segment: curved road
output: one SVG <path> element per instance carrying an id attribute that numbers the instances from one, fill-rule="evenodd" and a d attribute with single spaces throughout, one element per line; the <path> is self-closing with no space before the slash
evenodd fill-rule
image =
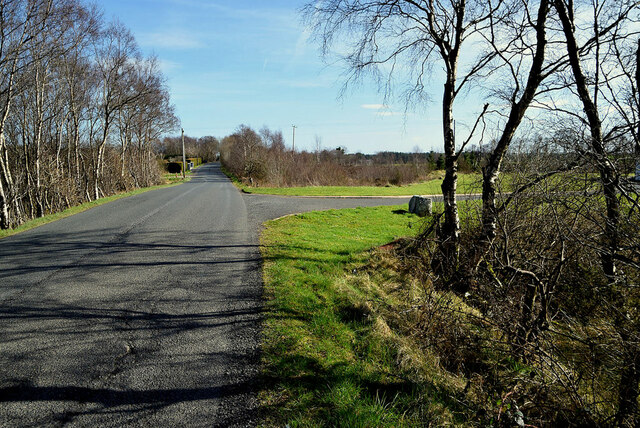
<path id="1" fill-rule="evenodd" d="M 408 199 L 287 198 L 241 194 L 220 171 L 216 164 L 202 166 L 190 183 L 122 199 L 0 241 L 0 426 L 90 426 L 94 427 L 153 426 L 250 426 L 256 424 L 261 296 L 261 275 L 258 236 L 261 222 L 290 213 L 319 209 L 401 204 Z"/>

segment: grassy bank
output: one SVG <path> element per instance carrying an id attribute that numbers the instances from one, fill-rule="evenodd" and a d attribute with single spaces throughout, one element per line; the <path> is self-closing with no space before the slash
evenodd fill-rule
<path id="1" fill-rule="evenodd" d="M 137 189 L 127 192 L 120 193 L 89 202 L 76 206 L 70 207 L 63 211 L 46 215 L 42 217 L 28 221 L 14 229 L 4 230 L 0 230 L 0 239 L 4 238 L 68 217 L 85 211 L 95 207 L 120 199 L 153 190 L 171 187 L 188 181 L 192 178 L 188 175 L 184 181 L 181 176 L 178 178 L 174 177 L 174 174 L 165 174 L 164 177 L 166 184 Z"/>
<path id="2" fill-rule="evenodd" d="M 199 167 L 196 167 L 191 170 L 186 172 L 185 175 L 186 177 L 183 181 L 182 175 L 181 173 L 177 174 L 173 173 L 164 173 L 163 176 L 165 183 L 170 184 L 181 184 L 181 183 L 190 181 L 192 177 L 193 171 L 197 169 Z"/>
<path id="3" fill-rule="evenodd" d="M 437 362 L 418 348 L 408 336 L 397 333 L 397 316 L 392 316 L 406 303 L 404 293 L 417 285 L 387 265 L 386 251 L 377 247 L 398 237 L 416 233 L 421 220 L 398 207 L 379 207 L 309 213 L 292 216 L 267 223 L 262 239 L 267 310 L 265 321 L 263 356 L 266 386 L 260 395 L 266 426 L 340 426 L 361 427 L 384 426 L 422 426 L 429 423 L 438 424 L 456 423 L 455 404 L 451 399 L 461 387 L 458 381 L 435 369 Z"/>
<path id="4" fill-rule="evenodd" d="M 620 311 L 611 309 L 610 294 L 624 302 L 622 308 L 637 308 L 639 300 L 636 288 L 613 290 L 597 266 L 599 256 L 578 240 L 558 243 L 568 229 L 599 242 L 598 227 L 577 220 L 571 204 L 589 204 L 592 213 L 605 213 L 602 199 L 560 192 L 554 204 L 535 196 L 518 200 L 506 217 L 507 221 L 517 216 L 520 222 L 508 226 L 509 261 L 525 268 L 501 267 L 499 257 L 490 258 L 469 283 L 469 292 L 454 294 L 433 269 L 435 243 L 425 239 L 417 250 L 409 245 L 384 245 L 400 237 L 417 233 L 422 221 L 399 207 L 362 208 L 295 215 L 267 223 L 262 239 L 266 304 L 263 350 L 265 385 L 260 395 L 266 426 L 346 426 L 353 427 L 394 426 L 610 426 L 624 401 L 617 395 L 628 364 L 617 355 L 637 355 L 625 337 L 638 337 L 638 320 L 617 322 Z M 464 242 L 473 242 L 472 230 L 478 230 L 478 200 L 460 203 Z M 523 304 L 536 289 L 552 275 L 558 279 L 549 306 Z M 558 246 L 545 261 L 545 278 L 525 270 L 544 247 Z M 629 245 L 637 243 L 637 221 L 630 221 L 622 230 Z M 631 283 L 637 283 L 638 271 L 628 264 L 626 274 Z M 523 330 L 540 321 L 547 322 L 534 330 Z M 468 263 L 468 255 L 461 254 L 461 263 Z M 546 312 L 550 306 L 556 311 L 552 317 Z M 625 205 L 629 217 L 635 213 Z"/>
<path id="5" fill-rule="evenodd" d="M 437 177 L 428 181 L 404 186 L 317 186 L 295 187 L 253 187 L 245 185 L 235 179 L 234 183 L 246 193 L 266 194 L 288 196 L 398 196 L 425 195 L 436 195 L 442 193 L 441 187 L 442 181 L 442 177 Z M 476 193 L 481 191 L 481 178 L 480 174 L 460 174 L 458 182 L 458 193 Z"/>

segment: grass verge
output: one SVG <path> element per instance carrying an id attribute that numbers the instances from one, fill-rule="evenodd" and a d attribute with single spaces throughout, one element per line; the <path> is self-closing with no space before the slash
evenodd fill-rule
<path id="1" fill-rule="evenodd" d="M 402 186 L 391 186 L 387 187 L 375 186 L 316 186 L 294 187 L 252 187 L 244 184 L 239 181 L 235 177 L 231 177 L 234 183 L 245 193 L 266 194 L 286 196 L 400 196 L 423 195 L 438 195 L 442 193 L 441 187 L 442 181 L 441 177 L 435 178 L 425 182 Z M 480 174 L 460 174 L 458 178 L 458 192 L 462 194 L 465 193 L 476 193 L 481 191 L 481 178 Z"/>
<path id="2" fill-rule="evenodd" d="M 0 239 L 8 237 L 49 223 L 77 214 L 98 206 L 120 199 L 150 191 L 174 186 L 189 181 L 191 178 L 188 174 L 186 179 L 182 181 L 182 177 L 176 179 L 173 174 L 165 174 L 164 177 L 167 184 L 159 185 L 136 189 L 131 191 L 120 193 L 89 202 L 84 203 L 77 206 L 71 207 L 63 211 L 46 215 L 26 222 L 14 229 L 0 230 Z"/>
<path id="3" fill-rule="evenodd" d="M 386 264 L 385 250 L 378 247 L 399 237 L 416 233 L 421 220 L 405 211 L 405 206 L 349 209 L 301 214 L 267 222 L 262 238 L 266 303 L 263 354 L 265 386 L 260 394 L 265 426 L 348 426 L 353 427 L 438 425 L 456 423 L 455 404 L 450 401 L 464 386 L 437 368 L 437 361 L 415 345 L 408 335 L 397 334 L 392 315 L 405 305 L 398 300 L 397 290 L 419 286 Z"/>
<path id="4" fill-rule="evenodd" d="M 197 169 L 199 167 L 196 167 L 191 170 L 186 172 L 185 174 L 186 178 L 184 179 L 182 178 L 182 174 L 165 173 L 163 174 L 163 178 L 167 184 L 181 184 L 181 183 L 190 181 L 192 177 L 193 171 Z"/>

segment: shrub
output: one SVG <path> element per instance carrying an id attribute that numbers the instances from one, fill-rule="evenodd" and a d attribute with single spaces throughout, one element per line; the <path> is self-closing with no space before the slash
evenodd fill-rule
<path id="1" fill-rule="evenodd" d="M 318 185 L 372 185 L 381 186 L 394 185 L 398 186 L 426 180 L 432 168 L 429 164 L 431 157 L 426 155 L 422 156 L 398 153 L 382 153 L 375 155 L 345 154 L 343 149 L 317 151 L 316 153 L 304 152 L 293 152 L 285 149 L 281 132 L 272 132 L 267 129 L 261 130 L 259 134 L 247 126 L 240 126 L 235 133 L 223 139 L 221 148 L 222 162 L 226 169 L 241 180 L 256 186 L 272 186 L 277 187 Z"/>

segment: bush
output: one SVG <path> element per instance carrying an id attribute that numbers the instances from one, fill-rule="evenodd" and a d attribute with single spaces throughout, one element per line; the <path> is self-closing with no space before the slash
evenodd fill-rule
<path id="1" fill-rule="evenodd" d="M 578 174 L 573 172 L 535 182 L 520 163 L 520 172 L 512 172 L 507 187 L 518 189 L 531 182 L 538 183 L 518 194 L 510 194 L 499 215 L 499 232 L 492 246 L 478 257 L 476 252 L 481 218 L 471 202 L 462 212 L 461 250 L 459 264 L 461 272 L 458 277 L 448 278 L 438 268 L 440 259 L 437 221 L 414 241 L 410 241 L 398 252 L 408 272 L 433 285 L 435 291 L 414 300 L 418 321 L 413 336 L 418 337 L 425 348 L 439 356 L 441 367 L 467 379 L 467 389 L 476 391 L 468 404 L 470 408 L 483 407 L 490 419 L 501 421 L 511 408 L 511 417 L 496 426 L 513 426 L 515 416 L 534 426 L 611 426 L 634 426 L 640 418 L 633 401 L 638 399 L 640 347 L 640 317 L 637 308 L 640 301 L 638 258 L 640 211 L 631 201 L 625 205 L 625 217 L 619 223 L 618 272 L 614 282 L 604 274 L 601 263 L 603 225 L 606 221 L 606 207 L 602 198 L 578 190 L 585 186 L 593 190 L 589 173 Z M 530 165 L 537 168 L 540 160 L 533 160 Z M 452 297 L 451 290 L 465 290 Z"/>
<path id="2" fill-rule="evenodd" d="M 259 134 L 247 126 L 241 126 L 235 133 L 223 139 L 221 149 L 221 160 L 226 169 L 241 180 L 256 186 L 277 187 L 306 186 L 353 185 L 398 186 L 426 180 L 431 170 L 429 162 L 430 156 L 423 156 L 395 153 L 383 153 L 375 155 L 345 154 L 343 149 L 325 150 L 314 153 L 306 152 L 292 152 L 285 148 L 281 133 L 263 129 Z"/>

